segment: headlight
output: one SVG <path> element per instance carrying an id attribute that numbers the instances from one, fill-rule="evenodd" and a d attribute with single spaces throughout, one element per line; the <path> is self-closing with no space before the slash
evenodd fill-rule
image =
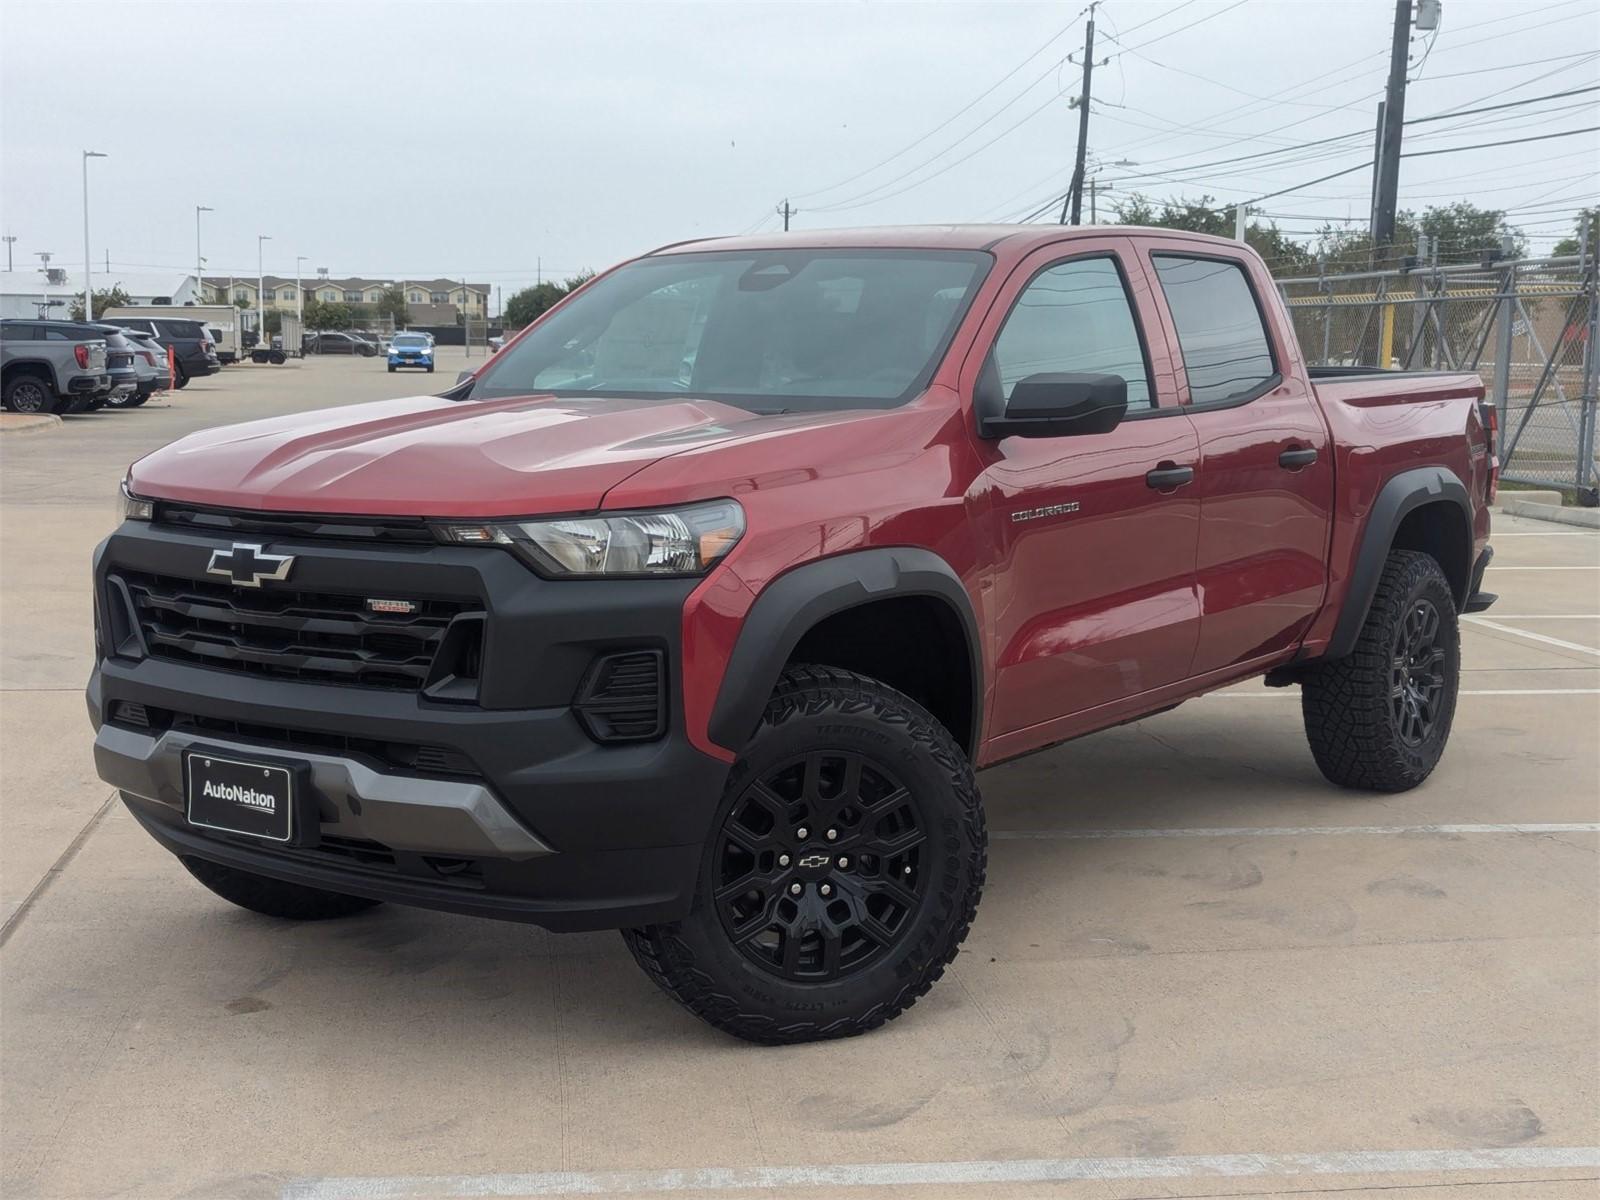
<path id="1" fill-rule="evenodd" d="M 520 522 L 481 524 L 453 524 L 435 527 L 440 539 L 456 544 L 498 544 L 518 554 L 541 574 L 554 577 L 637 577 L 692 576 L 705 573 L 736 544 L 746 528 L 742 510 L 734 501 L 724 500 L 673 509 Z"/>
<path id="2" fill-rule="evenodd" d="M 153 519 L 153 501 L 135 496 L 131 493 L 125 480 L 121 486 L 122 508 L 123 519 L 148 521 Z"/>

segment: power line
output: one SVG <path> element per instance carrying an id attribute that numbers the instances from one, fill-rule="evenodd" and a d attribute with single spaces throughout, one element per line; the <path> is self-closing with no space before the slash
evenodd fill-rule
<path id="1" fill-rule="evenodd" d="M 1600 126 L 1592 126 L 1578 129 L 1555 132 L 1541 135 L 1432 150 L 1414 151 L 1402 153 L 1400 157 L 1417 157 L 1453 153 L 1462 151 L 1496 147 L 1506 145 L 1549 140 L 1593 132 L 1600 132 Z"/>
<path id="2" fill-rule="evenodd" d="M 947 119 L 890 156 L 855 174 L 822 188 L 794 194 L 797 198 L 810 197 L 839 189 L 874 172 L 906 154 L 942 131 L 992 94 L 1075 26 L 1077 17 L 1060 29 L 997 81 Z M 991 117 L 975 128 L 981 128 Z"/>
<path id="3" fill-rule="evenodd" d="M 1213 11 L 1189 23 L 1142 42 L 1135 46 L 1122 48 L 1128 53 L 1163 40 L 1221 16 L 1247 2 L 1247 0 L 1235 0 L 1235 2 L 1224 8 Z"/>
<path id="4" fill-rule="evenodd" d="M 1492 73 L 1529 66 L 1543 65 L 1547 63 L 1580 58 L 1593 59 L 1600 56 L 1600 52 L 1585 51 L 1569 55 L 1556 56 L 1521 62 L 1431 76 L 1426 80 L 1419 80 L 1413 82 L 1435 82 L 1445 79 L 1479 75 L 1486 73 Z"/>
<path id="5" fill-rule="evenodd" d="M 1125 36 L 1148 25 L 1171 16 L 1198 1 L 1196 0 L 1184 0 L 1175 7 L 1130 27 L 1120 35 Z M 1118 39 L 1114 37 L 1110 40 L 1116 41 Z M 1570 3 L 1576 0 L 1569 0 Z"/>

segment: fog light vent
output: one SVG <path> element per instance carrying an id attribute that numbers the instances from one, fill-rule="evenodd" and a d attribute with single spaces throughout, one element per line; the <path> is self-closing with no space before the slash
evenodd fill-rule
<path id="1" fill-rule="evenodd" d="M 664 657 L 661 651 L 649 650 L 604 655 L 594 662 L 580 687 L 575 708 L 588 733 L 597 741 L 609 742 L 654 740 L 666 732 L 666 707 Z"/>

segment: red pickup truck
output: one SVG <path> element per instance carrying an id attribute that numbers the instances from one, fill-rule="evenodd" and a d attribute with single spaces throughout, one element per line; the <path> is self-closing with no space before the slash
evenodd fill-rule
<path id="1" fill-rule="evenodd" d="M 1440 760 L 1460 679 L 1457 613 L 1480 609 L 1496 469 L 1493 417 L 1476 376 L 1308 368 L 1264 264 L 1240 243 L 1154 229 L 1003 226 L 842 231 L 676 244 L 619 266 L 574 293 L 450 391 L 198 432 L 133 464 L 124 486 L 127 518 L 95 555 L 97 662 L 88 691 L 98 766 L 145 828 L 213 892 L 254 911 L 289 918 L 339 917 L 384 900 L 567 929 L 618 928 L 650 977 L 705 1021 L 756 1042 L 793 1042 L 859 1033 L 896 1016 L 933 985 L 969 930 L 986 872 L 986 828 L 975 771 L 1254 677 L 1299 687 L 1314 760 L 1334 784 L 1386 792 L 1417 786 Z"/>

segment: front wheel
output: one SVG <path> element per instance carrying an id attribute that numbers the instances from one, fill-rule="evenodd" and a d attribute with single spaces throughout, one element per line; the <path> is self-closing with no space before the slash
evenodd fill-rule
<path id="1" fill-rule="evenodd" d="M 682 921 L 623 931 L 635 959 L 662 989 L 700 1018 L 735 1036 L 765 1044 L 795 1043 L 862 1034 L 898 1015 L 926 993 L 956 954 L 974 918 L 986 871 L 986 835 L 981 801 L 969 761 L 942 725 L 913 700 L 874 680 L 835 668 L 797 665 L 783 675 L 748 746 L 731 771 L 704 856 L 691 912 Z"/>
<path id="2" fill-rule="evenodd" d="M 1451 587 L 1435 559 L 1421 552 L 1398 550 L 1390 552 L 1354 651 L 1347 657 L 1315 667 L 1303 680 L 1302 709 L 1308 739 L 1318 767 L 1329 780 L 1344 787 L 1385 792 L 1405 791 L 1422 783 L 1437 765 L 1449 736 L 1459 687 L 1460 657 L 1458 621 Z"/>
<path id="3" fill-rule="evenodd" d="M 378 905 L 381 901 L 331 892 L 258 875 L 199 858 L 184 857 L 181 861 L 187 870 L 209 890 L 236 905 L 263 915 L 290 920 L 321 920 L 353 915 Z"/>

